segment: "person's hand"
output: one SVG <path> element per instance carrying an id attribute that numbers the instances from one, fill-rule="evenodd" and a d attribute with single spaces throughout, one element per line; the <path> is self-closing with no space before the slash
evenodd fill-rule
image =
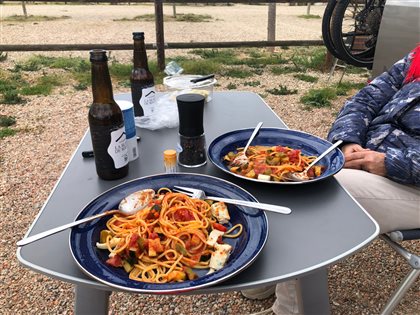
<path id="1" fill-rule="evenodd" d="M 378 152 L 367 149 L 363 149 L 359 151 L 353 151 L 349 153 L 345 154 L 345 168 L 360 169 L 377 175 L 384 176 L 386 175 L 385 160 L 385 153 Z"/>
<path id="2" fill-rule="evenodd" d="M 349 154 L 354 152 L 358 152 L 367 150 L 369 149 L 364 149 L 363 147 L 358 144 L 353 143 L 349 143 L 347 144 L 346 144 L 341 147 L 341 151 L 342 151 L 345 157 Z"/>

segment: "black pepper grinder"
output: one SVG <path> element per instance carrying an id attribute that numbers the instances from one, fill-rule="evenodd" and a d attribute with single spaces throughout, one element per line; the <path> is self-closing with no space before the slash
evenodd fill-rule
<path id="1" fill-rule="evenodd" d="M 205 101 L 205 97 L 199 94 L 183 94 L 176 97 L 179 116 L 179 118 L 180 151 L 178 157 L 178 162 L 181 166 L 190 167 L 198 167 L 204 165 L 206 162 L 206 152 L 205 145 L 206 147 L 203 123 L 203 114 Z"/>

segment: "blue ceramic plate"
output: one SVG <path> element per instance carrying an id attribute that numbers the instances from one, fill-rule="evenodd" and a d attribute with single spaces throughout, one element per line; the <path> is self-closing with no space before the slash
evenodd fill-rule
<path id="1" fill-rule="evenodd" d="M 319 177 L 309 180 L 301 182 L 282 182 L 266 181 L 250 178 L 237 174 L 231 172 L 223 160 L 224 156 L 232 151 L 236 152 L 238 148 L 245 146 L 254 129 L 242 129 L 229 132 L 222 135 L 213 140 L 208 149 L 208 155 L 211 162 L 223 171 L 232 175 L 252 181 L 274 184 L 287 185 L 302 184 L 316 182 L 329 177 L 337 173 L 344 165 L 344 157 L 340 149 L 335 149 L 318 163 L 326 167 L 325 171 Z M 274 128 L 261 128 L 257 136 L 253 141 L 251 145 L 275 146 L 276 145 L 287 146 L 294 149 L 300 149 L 304 155 L 319 155 L 332 145 L 330 142 L 305 132 L 288 129 Z"/>
<path id="2" fill-rule="evenodd" d="M 152 293 L 179 293 L 209 286 L 223 281 L 239 273 L 249 266 L 257 257 L 265 245 L 268 235 L 268 225 L 267 218 L 264 212 L 260 210 L 246 207 L 228 205 L 231 218 L 229 226 L 241 223 L 245 229 L 239 238 L 223 240 L 233 246 L 232 252 L 224 268 L 213 273 L 207 275 L 207 270 L 194 270 L 199 275 L 198 279 L 176 283 L 160 284 L 154 284 L 130 280 L 127 273 L 123 269 L 110 266 L 105 263 L 108 257 L 107 251 L 98 249 L 94 246 L 99 239 L 100 231 L 105 228 L 105 224 L 109 217 L 104 218 L 73 228 L 70 235 L 70 248 L 75 261 L 86 274 L 103 283 L 116 288 L 133 292 Z M 157 189 L 161 187 L 167 187 L 172 188 L 176 185 L 201 189 L 208 195 L 253 201 L 257 201 L 251 194 L 238 186 L 227 181 L 213 177 L 204 175 L 184 173 L 177 173 L 173 174 L 163 174 L 140 178 L 120 185 L 103 193 L 87 205 L 79 214 L 76 219 L 81 219 L 108 210 L 117 208 L 120 201 L 128 195 L 136 191 L 147 188 Z"/>

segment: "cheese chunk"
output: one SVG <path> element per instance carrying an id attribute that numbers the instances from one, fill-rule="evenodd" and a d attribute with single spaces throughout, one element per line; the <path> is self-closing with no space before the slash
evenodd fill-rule
<path id="1" fill-rule="evenodd" d="M 224 202 L 215 202 L 217 203 L 213 203 L 211 207 L 211 211 L 212 215 L 216 218 L 219 223 L 224 224 L 228 223 L 230 219 L 230 217 L 227 206 L 226 205 Z"/>
<path id="2" fill-rule="evenodd" d="M 121 238 L 115 237 L 111 239 L 109 243 L 111 248 L 114 248 L 121 240 Z M 97 242 L 96 245 L 97 248 L 102 249 L 108 249 L 107 244 L 108 243 L 101 243 Z"/>
<path id="3" fill-rule="evenodd" d="M 216 250 L 217 251 L 213 252 L 210 260 L 209 266 L 211 269 L 218 270 L 222 268 L 225 264 L 229 256 L 232 249 L 232 246 L 228 244 L 217 244 L 217 242 L 214 246 Z"/>
<path id="4" fill-rule="evenodd" d="M 212 247 L 216 244 L 219 237 L 224 235 L 224 232 L 220 231 L 215 229 L 216 230 L 212 230 L 207 239 L 206 244 Z"/>

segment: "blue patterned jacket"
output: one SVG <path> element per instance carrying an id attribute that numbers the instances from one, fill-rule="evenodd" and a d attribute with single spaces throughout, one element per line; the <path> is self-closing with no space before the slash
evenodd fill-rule
<path id="1" fill-rule="evenodd" d="M 408 55 L 396 63 L 386 72 L 377 77 L 367 86 L 361 90 L 351 99 L 345 103 L 331 129 L 328 135 L 328 140 L 334 142 L 340 139 L 347 143 L 356 143 L 366 148 L 380 152 L 386 153 L 385 164 L 388 178 L 400 183 L 420 186 L 420 80 L 403 83 L 411 61 Z"/>

